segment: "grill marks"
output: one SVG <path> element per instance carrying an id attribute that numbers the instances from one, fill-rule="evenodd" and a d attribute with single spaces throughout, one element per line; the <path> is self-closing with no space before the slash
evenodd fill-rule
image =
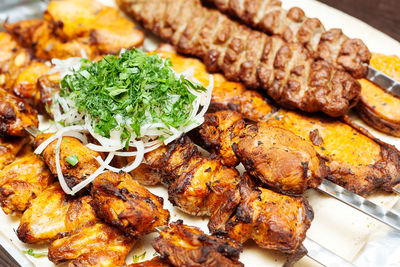
<path id="1" fill-rule="evenodd" d="M 305 47 L 314 59 L 322 59 L 334 65 L 336 69 L 348 71 L 355 78 L 360 78 L 365 77 L 368 71 L 367 67 L 371 56 L 369 50 L 361 40 L 357 39 L 351 39 L 343 34 L 342 30 L 338 29 L 331 29 L 326 31 L 319 19 L 315 18 L 308 18 L 302 9 L 295 7 L 288 10 L 283 9 L 281 1 L 273 0 L 205 0 L 212 3 L 221 11 L 239 19 L 249 26 L 257 29 L 269 34 L 277 35 L 287 42 L 297 43 Z"/>
<path id="2" fill-rule="evenodd" d="M 270 1 L 266 3 L 262 1 L 215 1 L 218 6 L 222 6 L 222 10 L 237 10 L 241 16 L 258 18 L 260 23 L 267 25 L 274 30 L 283 32 L 290 28 L 298 33 L 302 41 L 297 43 L 289 42 L 277 35 L 269 36 L 264 33 L 255 31 L 230 19 L 217 11 L 203 7 L 199 0 L 177 1 L 166 0 L 156 1 L 128 0 L 119 0 L 118 2 L 122 9 L 139 21 L 148 29 L 168 40 L 182 53 L 194 55 L 203 59 L 209 71 L 222 71 L 229 80 L 241 81 L 249 88 L 263 88 L 275 101 L 288 108 L 295 108 L 310 112 L 322 111 L 331 116 L 342 116 L 357 102 L 361 88 L 359 83 L 343 68 L 337 66 L 336 61 L 355 65 L 360 60 L 358 55 L 363 51 L 361 43 L 357 41 L 346 42 L 347 38 L 338 31 L 325 32 L 318 48 L 319 57 L 314 57 L 315 53 L 302 44 L 307 41 L 310 47 L 314 47 L 319 40 L 318 35 L 313 29 L 319 25 L 316 19 L 304 19 L 304 15 L 301 10 L 295 9 L 289 11 L 287 15 L 280 7 L 280 1 Z M 270 9 L 279 16 L 289 17 L 296 21 L 305 21 L 300 25 L 291 23 L 290 27 L 283 23 L 283 19 L 274 15 L 261 17 L 258 8 Z M 361 53 L 367 58 L 369 51 Z"/>

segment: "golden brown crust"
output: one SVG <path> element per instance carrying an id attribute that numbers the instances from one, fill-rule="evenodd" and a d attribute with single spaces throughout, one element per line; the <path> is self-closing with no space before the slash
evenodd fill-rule
<path id="1" fill-rule="evenodd" d="M 304 239 L 313 219 L 313 211 L 307 200 L 303 197 L 294 197 L 280 194 L 270 190 L 262 188 L 251 188 L 243 181 L 240 188 L 242 200 L 233 217 L 227 223 L 223 232 L 227 233 L 229 237 L 243 243 L 252 238 L 261 248 L 279 250 L 288 253 L 295 253 L 300 247 Z M 245 177 L 243 179 L 250 179 Z"/>
<path id="2" fill-rule="evenodd" d="M 18 153 L 23 147 L 29 139 L 28 138 L 10 137 L 0 137 L 0 169 L 1 171 L 4 167 L 13 162 L 16 157 Z"/>
<path id="3" fill-rule="evenodd" d="M 61 170 L 68 186 L 71 188 L 84 180 L 97 170 L 101 166 L 95 158 L 101 156 L 101 154 L 95 151 L 91 150 L 81 143 L 78 139 L 70 137 L 63 137 L 62 140 L 59 151 L 60 155 L 60 162 Z M 50 170 L 55 175 L 57 175 L 55 156 L 57 144 L 57 140 L 55 140 L 46 147 L 42 153 L 43 158 Z M 35 148 L 38 146 L 53 134 L 41 134 L 36 137 L 34 144 Z M 65 160 L 69 157 L 74 155 L 79 159 L 78 163 L 74 166 L 73 166 Z"/>
<path id="4" fill-rule="evenodd" d="M 72 260 L 70 266 L 123 266 L 125 263 L 125 258 L 135 243 L 135 239 L 127 236 L 117 229 L 104 223 L 99 222 L 90 227 L 86 227 L 77 233 L 57 240 L 52 243 L 49 248 L 49 252 L 48 256 L 51 261 L 56 264 Z"/>
<path id="5" fill-rule="evenodd" d="M 173 266 L 165 259 L 163 259 L 160 257 L 156 257 L 150 260 L 138 263 L 134 263 L 127 266 L 129 267 L 169 267 Z"/>
<path id="6" fill-rule="evenodd" d="M 160 5 L 156 7 L 165 9 L 166 16 L 156 16 L 157 10 L 154 6 L 155 1 L 128 0 L 117 1 L 122 10 L 129 14 L 142 23 L 146 28 L 162 35 L 160 28 L 170 33 L 163 35 L 181 52 L 202 58 L 209 71 L 222 71 L 227 78 L 234 81 L 242 81 L 248 88 L 262 88 L 278 103 L 289 108 L 295 108 L 310 112 L 322 111 L 332 116 L 342 116 L 357 103 L 361 87 L 358 82 L 347 72 L 336 68 L 329 62 L 321 60 L 314 60 L 302 45 L 294 43 L 288 43 L 276 36 L 270 37 L 263 33 L 256 32 L 230 19 L 217 11 L 202 7 L 199 0 L 180 0 L 176 1 L 168 0 L 156 1 Z M 205 26 L 210 21 L 216 21 L 210 33 L 210 28 Z M 173 12 L 169 7 L 175 5 Z M 141 12 L 144 8 L 147 12 Z"/>
<path id="7" fill-rule="evenodd" d="M 53 177 L 43 161 L 38 155 L 34 155 L 32 152 L 27 155 L 14 161 L 13 163 L 5 167 L 0 173 L 0 199 L 3 211 L 7 214 L 14 212 L 21 214 L 27 208 L 30 206 L 32 200 L 36 198 L 41 192 L 53 182 Z"/>
<path id="8" fill-rule="evenodd" d="M 97 177 L 93 183 L 92 188 L 92 194 L 93 200 L 92 204 L 98 217 L 102 218 L 108 223 L 120 229 L 127 234 L 134 236 L 141 236 L 155 231 L 157 227 L 167 225 L 169 220 L 169 211 L 163 208 L 163 199 L 154 195 L 136 181 L 127 173 L 115 173 L 108 171 Z"/>
<path id="9" fill-rule="evenodd" d="M 38 122 L 37 113 L 28 103 L 21 99 L 0 88 L 0 136 L 27 136 L 26 128 L 33 127 L 38 127 Z"/>
<path id="10" fill-rule="evenodd" d="M 31 202 L 31 206 L 25 211 L 21 218 L 17 233 L 19 239 L 25 243 L 34 244 L 40 244 L 47 243 L 67 235 L 74 233 L 87 226 L 94 224 L 98 219 L 90 205 L 91 200 L 91 196 L 86 196 L 75 199 L 69 199 L 57 182 L 46 189 L 36 198 Z"/>
<path id="11" fill-rule="evenodd" d="M 210 236 L 206 234 L 196 227 L 192 227 L 182 224 L 182 221 L 178 221 L 170 224 L 170 227 L 160 232 L 160 236 L 153 240 L 152 244 L 156 251 L 163 257 L 167 258 L 172 265 L 177 266 L 244 266 L 238 259 L 241 248 L 237 243 L 232 240 Z"/>
<path id="12" fill-rule="evenodd" d="M 263 183 L 277 191 L 289 194 L 300 194 L 309 188 L 316 188 L 327 175 L 327 169 L 323 161 L 310 144 L 291 132 L 282 128 L 276 127 L 271 127 L 263 123 L 259 123 L 256 125 L 245 125 L 242 115 L 236 112 L 227 110 L 213 113 L 209 113 L 205 115 L 205 122 L 200 126 L 199 131 L 200 135 L 206 146 L 216 151 L 218 155 L 222 158 L 222 162 L 235 167 L 240 161 L 249 173 L 258 178 Z"/>

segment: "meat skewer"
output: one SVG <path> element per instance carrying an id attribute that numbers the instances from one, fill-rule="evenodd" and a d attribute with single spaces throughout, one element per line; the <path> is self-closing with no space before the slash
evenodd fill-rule
<path id="1" fill-rule="evenodd" d="M 368 66 L 371 55 L 368 49 L 360 39 L 351 39 L 344 34 L 341 29 L 331 29 L 326 31 L 320 20 L 316 18 L 307 18 L 303 10 L 297 7 L 293 7 L 288 10 L 282 9 L 282 2 L 279 0 L 205 0 L 205 2 L 212 3 L 221 11 L 239 19 L 247 25 L 271 35 L 277 35 L 287 42 L 292 42 L 301 44 L 307 49 L 314 58 L 323 60 L 332 64 L 337 68 L 347 71 L 356 79 L 366 77 L 368 70 Z"/>
<path id="2" fill-rule="evenodd" d="M 165 39 L 170 41 L 180 52 L 196 56 L 202 59 L 210 71 L 222 71 L 229 80 L 242 81 L 248 88 L 263 88 L 271 98 L 285 107 L 298 109 L 309 112 L 322 111 L 331 116 L 342 116 L 357 103 L 361 88 L 360 83 L 347 72 L 337 69 L 329 62 L 322 60 L 314 60 L 306 49 L 300 44 L 286 42 L 278 36 L 270 36 L 234 22 L 220 12 L 203 7 L 199 0 L 151 0 L 147 1 L 139 0 L 119 0 L 118 3 L 121 9 L 143 24 L 148 29 Z"/>

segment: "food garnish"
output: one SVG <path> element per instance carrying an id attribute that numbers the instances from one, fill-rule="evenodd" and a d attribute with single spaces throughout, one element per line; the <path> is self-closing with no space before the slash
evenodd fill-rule
<path id="1" fill-rule="evenodd" d="M 62 136 L 69 136 L 77 138 L 91 149 L 96 151 L 109 153 L 105 160 L 96 157 L 101 166 L 97 171 L 80 184 L 72 188 L 68 187 L 62 174 L 59 160 L 59 150 L 56 154 L 57 174 L 64 191 L 69 194 L 74 194 L 84 187 L 105 170 L 130 172 L 142 163 L 144 154 L 172 141 L 203 123 L 205 114 L 210 103 L 213 86 L 213 78 L 210 74 L 209 84 L 206 89 L 193 77 L 193 73 L 189 71 L 179 74 L 172 69 L 170 59 L 163 59 L 155 54 L 149 55 L 136 49 L 121 51 L 120 56 L 108 55 L 98 62 L 92 62 L 87 59 L 77 58 L 70 58 L 66 60 L 53 60 L 54 68 L 51 72 L 59 72 L 62 78 L 60 84 L 60 92 L 54 95 L 52 109 L 57 128 L 54 135 L 41 144 L 34 152 L 39 154 L 52 142 L 58 139 L 57 148 L 61 143 Z M 109 165 L 114 156 L 136 157 L 134 161 L 122 168 L 116 168 Z M 99 144 L 90 143 L 86 136 L 88 132 Z M 77 163 L 74 158 L 70 158 L 68 162 L 73 166 Z"/>
<path id="2" fill-rule="evenodd" d="M 46 252 L 35 253 L 33 249 L 27 249 L 29 250 L 24 250 L 23 253 L 31 256 L 36 258 L 47 257 L 48 255 L 48 253 Z"/>
<path id="3" fill-rule="evenodd" d="M 79 159 L 77 155 L 71 155 L 67 157 L 66 160 L 71 166 L 75 166 L 79 161 Z"/>

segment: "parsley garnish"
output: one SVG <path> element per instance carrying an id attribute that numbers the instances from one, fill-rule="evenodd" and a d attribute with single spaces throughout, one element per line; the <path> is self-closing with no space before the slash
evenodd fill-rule
<path id="1" fill-rule="evenodd" d="M 133 263 L 138 263 L 139 261 L 144 259 L 146 254 L 146 251 L 141 254 L 139 255 L 134 255 L 133 258 Z"/>
<path id="2" fill-rule="evenodd" d="M 74 154 L 75 155 L 71 155 L 66 158 L 66 160 L 71 166 L 75 166 L 79 161 L 79 160 L 78 156 Z"/>
<path id="3" fill-rule="evenodd" d="M 193 83 L 182 76 L 177 77 L 171 68 L 171 63 L 168 59 L 163 61 L 157 54 L 149 55 L 136 49 L 126 51 L 119 56 L 108 55 L 98 62 L 92 62 L 83 58 L 81 68 L 62 78 L 60 96 L 72 99 L 79 111 L 90 115 L 94 123 L 95 132 L 104 137 L 110 138 L 110 131 L 114 129 L 122 130 L 121 141 L 128 141 L 131 137 L 133 131 L 139 139 L 141 136 L 140 128 L 145 124 L 162 122 L 168 127 L 178 128 L 192 123 L 189 119 L 191 105 L 196 97 L 191 91 L 201 92 L 206 90 L 203 86 Z M 122 123 L 117 121 L 116 115 L 122 117 Z"/>
<path id="4" fill-rule="evenodd" d="M 33 249 L 27 249 L 29 250 L 24 250 L 23 253 L 31 256 L 37 258 L 44 257 L 48 256 L 48 253 L 47 252 L 35 253 Z"/>

